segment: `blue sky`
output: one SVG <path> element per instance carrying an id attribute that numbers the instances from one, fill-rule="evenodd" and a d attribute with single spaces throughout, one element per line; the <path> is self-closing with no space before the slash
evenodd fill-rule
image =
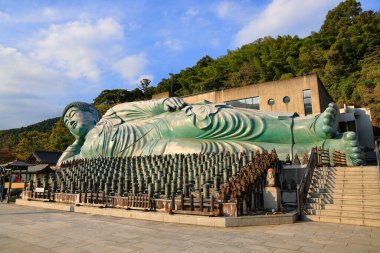
<path id="1" fill-rule="evenodd" d="M 186 0 L 159 1 L 149 0 L 131 1 L 127 0 L 101 1 L 94 0 L 82 1 L 78 0 L 66 1 L 0 0 L 0 130 L 24 126 L 46 119 L 59 116 L 65 105 L 73 101 L 91 102 L 102 90 L 119 88 L 134 89 L 141 78 L 150 78 L 153 86 L 171 73 L 177 73 L 182 69 L 193 65 L 206 54 L 216 58 L 258 38 L 288 34 L 303 37 L 309 35 L 311 31 L 318 31 L 328 11 L 340 2 L 336 0 L 230 0 L 222 1 Z M 379 10 L 380 2 L 376 0 L 361 1 L 363 10 Z"/>

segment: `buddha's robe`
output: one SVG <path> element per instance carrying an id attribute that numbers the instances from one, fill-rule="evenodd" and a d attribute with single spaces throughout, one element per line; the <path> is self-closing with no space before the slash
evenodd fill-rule
<path id="1" fill-rule="evenodd" d="M 119 104 L 109 109 L 103 117 L 87 135 L 85 141 L 77 158 L 106 157 L 120 157 L 157 154 L 192 153 L 206 152 L 243 151 L 261 149 L 255 141 L 265 138 L 265 129 L 270 127 L 259 111 L 233 108 L 224 104 L 217 105 L 211 104 L 185 106 L 182 110 L 171 112 L 165 110 L 163 100 L 153 100 L 149 101 Z M 281 140 L 272 136 L 274 142 Z"/>

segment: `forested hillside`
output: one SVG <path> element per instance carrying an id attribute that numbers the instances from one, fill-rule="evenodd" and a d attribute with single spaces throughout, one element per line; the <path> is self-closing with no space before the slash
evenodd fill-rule
<path id="1" fill-rule="evenodd" d="M 196 65 L 185 69 L 176 74 L 171 74 L 170 78 L 164 79 L 158 84 L 156 89 L 157 93 L 170 90 L 171 84 L 176 95 L 184 95 L 208 90 L 226 88 L 289 78 L 306 74 L 317 73 L 331 95 L 335 101 L 342 105 L 344 103 L 352 105 L 370 107 L 375 117 L 374 123 L 380 127 L 379 117 L 380 109 L 379 99 L 380 91 L 379 81 L 380 77 L 380 21 L 379 12 L 369 11 L 362 11 L 360 3 L 353 0 L 349 0 L 341 3 L 335 8 L 329 12 L 319 32 L 314 32 L 309 36 L 302 39 L 296 36 L 283 36 L 275 38 L 267 37 L 258 40 L 233 51 L 228 51 L 227 55 L 216 59 L 206 56 L 199 60 Z"/>
<path id="2" fill-rule="evenodd" d="M 114 104 L 139 100 L 149 99 L 153 93 L 160 93 L 172 89 L 178 96 L 209 90 L 241 86 L 275 80 L 279 80 L 317 72 L 333 99 L 341 105 L 344 103 L 361 107 L 371 107 L 374 125 L 380 127 L 380 13 L 372 11 L 362 11 L 360 3 L 354 0 L 349 0 L 341 3 L 328 13 L 323 24 L 318 32 L 312 32 L 310 36 L 303 38 L 287 36 L 282 36 L 275 38 L 267 37 L 259 39 L 236 50 L 229 50 L 225 56 L 215 59 L 206 55 L 193 66 L 185 69 L 176 74 L 170 74 L 169 78 L 161 80 L 156 87 L 149 87 L 142 83 L 141 87 L 130 91 L 123 89 L 105 90 L 94 100 L 94 104 L 102 114 Z M 55 118 L 24 128 L 0 131 L 0 162 L 8 161 L 17 156 L 24 159 L 35 150 L 40 149 L 55 151 L 62 151 L 73 142 L 73 138 L 64 126 L 61 121 Z"/>

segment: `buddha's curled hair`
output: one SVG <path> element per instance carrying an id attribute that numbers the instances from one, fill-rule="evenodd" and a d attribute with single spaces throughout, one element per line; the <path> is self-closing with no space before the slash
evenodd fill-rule
<path id="1" fill-rule="evenodd" d="M 99 121 L 101 116 L 97 109 L 93 106 L 90 104 L 83 102 L 76 101 L 67 105 L 64 109 L 62 115 L 62 120 L 64 120 L 64 116 L 68 110 L 72 107 L 76 107 L 81 110 L 90 112 L 95 116 L 97 121 Z"/>

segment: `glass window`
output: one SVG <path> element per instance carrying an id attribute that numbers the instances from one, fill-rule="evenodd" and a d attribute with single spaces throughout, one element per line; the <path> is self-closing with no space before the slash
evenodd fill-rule
<path id="1" fill-rule="evenodd" d="M 303 92 L 304 98 L 309 97 L 310 98 L 311 97 L 311 93 L 310 89 L 305 90 Z"/>
<path id="2" fill-rule="evenodd" d="M 308 90 L 304 90 L 303 93 L 303 97 L 304 107 L 305 115 L 312 114 L 312 105 L 311 92 L 309 88 Z"/>
<path id="3" fill-rule="evenodd" d="M 252 100 L 252 109 L 255 109 L 260 110 L 260 98 L 258 95 L 257 97 L 253 97 Z"/>
<path id="4" fill-rule="evenodd" d="M 233 105 L 231 106 L 243 108 L 255 109 L 259 110 L 260 108 L 260 97 L 249 97 L 251 98 L 242 99 L 238 100 L 226 101 L 226 104 Z"/>
<path id="5" fill-rule="evenodd" d="M 283 101 L 286 105 L 287 104 L 290 102 L 290 97 L 289 96 L 285 96 L 283 99 Z"/>
<path id="6" fill-rule="evenodd" d="M 275 104 L 275 100 L 273 99 L 269 99 L 267 103 L 269 103 L 267 104 L 271 106 Z"/>

